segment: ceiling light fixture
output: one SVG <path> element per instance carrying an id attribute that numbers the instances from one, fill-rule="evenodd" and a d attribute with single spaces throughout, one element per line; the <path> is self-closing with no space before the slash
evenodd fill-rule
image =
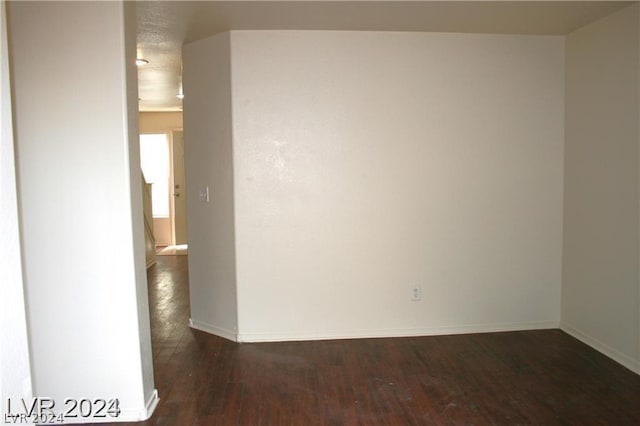
<path id="1" fill-rule="evenodd" d="M 149 63 L 149 61 L 145 59 L 139 58 L 137 58 L 136 61 L 136 65 L 139 66 L 143 66 Z"/>

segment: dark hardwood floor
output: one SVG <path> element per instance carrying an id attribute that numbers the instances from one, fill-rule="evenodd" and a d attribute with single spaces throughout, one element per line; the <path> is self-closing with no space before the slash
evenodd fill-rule
<path id="1" fill-rule="evenodd" d="M 507 425 L 524 424 L 547 425 L 640 425 L 640 377 L 559 330 L 407 338 L 240 344 L 188 328 L 189 309 L 187 261 L 186 256 L 164 256 L 148 271 L 155 378 L 161 401 L 151 419 L 134 425 L 360 425 Z"/>

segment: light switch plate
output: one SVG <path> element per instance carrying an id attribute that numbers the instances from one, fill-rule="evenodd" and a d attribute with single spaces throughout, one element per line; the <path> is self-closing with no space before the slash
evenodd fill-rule
<path id="1" fill-rule="evenodd" d="M 207 203 L 209 203 L 210 200 L 209 195 L 209 187 L 207 186 L 203 186 L 205 187 L 201 187 L 199 191 L 199 198 L 200 202 Z"/>

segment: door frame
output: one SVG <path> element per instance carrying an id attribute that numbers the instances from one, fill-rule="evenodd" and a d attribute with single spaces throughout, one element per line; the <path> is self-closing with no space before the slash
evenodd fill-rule
<path id="1" fill-rule="evenodd" d="M 170 179 L 170 215 L 171 237 L 171 245 L 177 245 L 178 243 L 176 235 L 176 194 L 175 163 L 174 152 L 175 154 L 174 135 L 175 132 L 182 132 L 183 136 L 183 151 L 184 151 L 184 134 L 183 128 L 176 128 L 178 129 L 173 129 L 168 132 L 168 136 L 170 153 L 170 169 L 169 173 Z M 182 198 L 186 197 L 184 177 L 183 175 L 182 182 L 182 188 L 178 188 L 178 193 Z M 185 171 L 184 156 L 184 152 L 183 153 L 183 161 L 182 170 L 184 175 Z M 186 229 L 186 204 L 185 206 L 185 212 L 184 217 L 185 227 Z"/>

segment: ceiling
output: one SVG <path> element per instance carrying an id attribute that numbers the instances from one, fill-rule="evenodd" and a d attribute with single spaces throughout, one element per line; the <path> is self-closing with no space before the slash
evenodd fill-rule
<path id="1" fill-rule="evenodd" d="M 182 89 L 181 45 L 230 30 L 343 30 L 444 32 L 518 34 L 563 35 L 633 3 L 614 1 L 537 1 L 523 2 L 501 1 L 494 2 L 474 1 L 264 1 L 137 1 L 137 29 L 138 57 L 148 60 L 148 64 L 138 68 L 139 82 L 139 111 L 180 111 L 183 101 L 176 96 Z"/>

